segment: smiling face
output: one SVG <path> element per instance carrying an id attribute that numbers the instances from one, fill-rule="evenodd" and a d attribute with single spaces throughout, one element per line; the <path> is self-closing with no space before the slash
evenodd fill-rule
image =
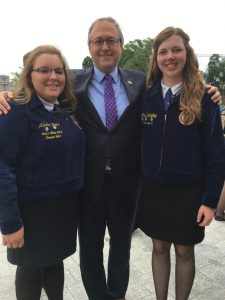
<path id="1" fill-rule="evenodd" d="M 121 43 L 119 39 L 119 35 L 118 30 L 114 24 L 108 21 L 98 21 L 94 26 L 90 34 L 89 51 L 92 58 L 95 66 L 101 71 L 105 73 L 111 72 L 117 65 L 121 55 L 122 47 Z M 112 39 L 117 41 L 112 44 L 106 43 L 108 42 L 103 42 L 103 44 L 94 43 L 100 39 L 104 40 L 108 40 Z"/>
<path id="2" fill-rule="evenodd" d="M 44 100 L 51 103 L 55 103 L 59 95 L 63 92 L 65 85 L 65 75 L 64 71 L 60 75 L 53 70 L 46 72 L 39 72 L 34 69 L 40 69 L 38 68 L 46 67 L 50 69 L 55 69 L 59 68 L 64 70 L 63 63 L 57 54 L 40 54 L 35 60 L 33 66 L 33 70 L 31 73 L 31 79 L 32 83 L 35 93 L 41 97 Z"/>
<path id="3" fill-rule="evenodd" d="M 171 86 L 179 83 L 184 80 L 183 79 L 183 71 L 186 61 L 186 51 L 185 46 L 183 40 L 180 36 L 176 35 L 173 35 L 163 41 L 159 46 L 157 52 L 157 61 L 158 67 L 162 73 L 162 77 L 163 83 L 169 86 Z"/>

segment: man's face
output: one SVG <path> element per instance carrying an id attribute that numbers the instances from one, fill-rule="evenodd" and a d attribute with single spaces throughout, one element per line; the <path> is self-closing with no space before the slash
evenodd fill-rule
<path id="1" fill-rule="evenodd" d="M 95 66 L 101 71 L 105 73 L 111 72 L 117 65 L 121 55 L 122 49 L 121 43 L 119 37 L 118 31 L 114 24 L 108 21 L 99 21 L 94 27 L 91 32 L 90 36 L 91 40 L 89 46 L 89 51 Z"/>

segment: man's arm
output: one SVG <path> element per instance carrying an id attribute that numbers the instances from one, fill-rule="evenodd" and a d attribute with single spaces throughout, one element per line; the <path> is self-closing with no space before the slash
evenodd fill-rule
<path id="1" fill-rule="evenodd" d="M 208 92 L 211 96 L 211 100 L 215 103 L 221 104 L 220 103 L 222 98 L 220 93 L 217 87 L 215 86 L 214 86 L 207 84 L 206 87 L 208 91 Z"/>
<path id="2" fill-rule="evenodd" d="M 10 109 L 10 106 L 7 101 L 8 101 L 13 98 L 13 93 L 9 91 L 2 91 L 4 92 L 0 92 L 0 115 L 5 114 L 7 114 Z"/>
<path id="3" fill-rule="evenodd" d="M 7 101 L 14 98 L 14 97 L 13 93 L 8 91 L 3 91 L 5 92 L 0 92 L 0 115 L 7 114 L 10 109 L 10 106 Z M 219 104 L 221 101 L 221 95 L 217 87 L 210 85 L 206 85 L 206 87 L 208 90 L 208 92 L 211 96 L 212 101 Z"/>

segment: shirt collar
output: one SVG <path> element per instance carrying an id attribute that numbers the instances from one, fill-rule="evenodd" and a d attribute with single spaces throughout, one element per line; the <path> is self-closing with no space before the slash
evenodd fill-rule
<path id="1" fill-rule="evenodd" d="M 37 96 L 40 100 L 44 106 L 46 110 L 51 111 L 53 111 L 54 107 L 54 104 L 59 104 L 58 99 L 55 103 L 51 103 L 44 100 L 39 96 Z"/>
<path id="2" fill-rule="evenodd" d="M 161 84 L 163 96 L 164 97 L 168 89 L 171 88 L 172 94 L 175 95 L 179 94 L 183 86 L 183 82 L 182 82 L 171 87 L 169 87 L 164 84 L 163 83 L 161 80 Z"/>
<path id="3" fill-rule="evenodd" d="M 103 81 L 104 77 L 106 74 L 101 71 L 95 66 L 94 67 L 93 78 L 97 80 L 99 84 Z M 119 80 L 119 76 L 118 67 L 115 67 L 113 71 L 109 73 L 113 78 L 113 81 L 116 82 Z"/>

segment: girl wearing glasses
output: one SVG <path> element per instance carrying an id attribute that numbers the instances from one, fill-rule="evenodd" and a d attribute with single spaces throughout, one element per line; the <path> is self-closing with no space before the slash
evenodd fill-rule
<path id="1" fill-rule="evenodd" d="M 83 132 L 76 122 L 73 116 L 76 105 L 76 100 L 72 90 L 70 76 L 66 62 L 59 50 L 52 46 L 44 45 L 36 48 L 24 56 L 24 68 L 20 76 L 18 84 L 14 92 L 14 99 L 11 103 L 11 112 L 4 117 L 0 119 L 0 225 L 3 243 L 7 248 L 7 256 L 10 263 L 17 265 L 16 276 L 16 296 L 18 300 L 29 300 L 40 299 L 42 289 L 43 287 L 49 299 L 62 300 L 63 296 L 64 273 L 63 260 L 75 252 L 76 248 L 77 208 L 77 192 L 82 188 L 83 175 L 84 145 L 85 141 Z"/>

